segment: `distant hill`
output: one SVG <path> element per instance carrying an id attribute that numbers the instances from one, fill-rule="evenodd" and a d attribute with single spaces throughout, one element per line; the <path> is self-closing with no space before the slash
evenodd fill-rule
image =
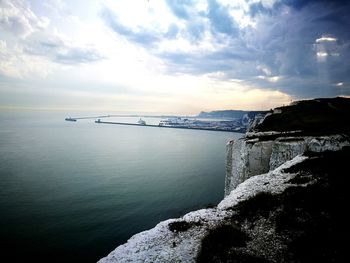
<path id="1" fill-rule="evenodd" d="M 218 111 L 204 112 L 205 111 L 200 112 L 197 116 L 199 118 L 221 118 L 238 119 L 242 119 L 247 113 L 249 117 L 252 118 L 257 114 L 261 113 L 264 114 L 268 112 L 264 111 L 252 111 L 234 110 L 216 110 Z"/>

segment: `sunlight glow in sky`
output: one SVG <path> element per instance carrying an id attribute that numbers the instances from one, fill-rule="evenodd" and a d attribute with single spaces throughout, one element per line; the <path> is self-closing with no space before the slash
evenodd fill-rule
<path id="1" fill-rule="evenodd" d="M 77 0 L 73 1 L 57 0 L 0 0 L 0 108 L 26 108 L 99 111 L 127 113 L 158 113 L 195 114 L 203 110 L 232 109 L 268 109 L 288 103 L 296 99 L 350 95 L 350 22 L 348 1 L 276 0 L 186 0 Z"/>

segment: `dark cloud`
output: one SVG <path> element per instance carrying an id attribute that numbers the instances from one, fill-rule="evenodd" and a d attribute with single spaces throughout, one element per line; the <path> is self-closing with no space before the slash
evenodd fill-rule
<path id="1" fill-rule="evenodd" d="M 183 52 L 165 52 L 159 55 L 159 56 L 166 61 L 167 61 L 169 73 L 172 74 L 184 73 L 198 75 L 205 73 L 215 72 L 220 71 L 225 71 L 229 70 L 232 66 L 228 63 L 227 59 L 223 60 L 215 59 L 215 55 L 211 54 L 212 55 L 198 54 L 190 54 Z"/>
<path id="2" fill-rule="evenodd" d="M 254 17 L 259 14 L 271 14 L 271 10 L 267 8 L 264 7 L 261 2 L 255 2 L 257 3 L 252 3 L 249 7 L 249 12 L 252 17 Z"/>
<path id="3" fill-rule="evenodd" d="M 256 62 L 253 54 L 249 52 L 242 53 L 229 48 L 213 52 L 199 52 L 195 53 L 177 52 L 165 52 L 157 55 L 168 62 L 169 72 L 173 74 L 184 73 L 198 75 L 206 74 L 216 72 L 226 72 L 228 78 L 248 77 L 252 75 L 251 64 Z M 255 67 L 253 67 L 253 71 L 255 72 Z"/>
<path id="4" fill-rule="evenodd" d="M 256 28 L 242 28 L 238 33 L 218 2 L 208 0 L 209 6 L 208 16 L 213 30 L 220 33 L 225 33 L 229 38 L 225 40 L 227 45 L 219 50 L 205 54 L 190 53 L 186 54 L 166 54 L 163 58 L 167 60 L 172 67 L 170 71 L 177 72 L 181 71 L 193 74 L 203 74 L 222 71 L 226 79 L 243 79 L 252 85 L 268 89 L 276 89 L 298 98 L 343 95 L 349 95 L 350 75 L 348 74 L 350 67 L 350 29 L 349 4 L 342 5 L 342 0 L 334 3 L 311 1 L 302 4 L 294 3 L 292 10 L 285 9 L 286 5 L 276 4 L 270 9 L 265 7 L 260 3 L 255 5 L 256 11 L 250 16 L 256 20 Z M 335 41 L 316 41 L 324 36 L 328 36 L 338 39 Z M 316 54 L 321 51 L 328 54 L 323 58 Z M 344 83 L 340 88 L 336 84 L 340 82 Z M 290 8 L 291 3 L 287 3 Z"/>
<path id="5" fill-rule="evenodd" d="M 283 77 L 283 80 L 273 83 L 266 83 L 266 87 L 275 87 L 287 93 L 298 97 L 309 96 L 321 96 L 325 94 L 334 96 L 345 91 L 334 88 L 334 83 L 343 82 L 350 82 L 350 76 L 346 73 L 350 67 L 349 58 L 350 52 L 349 48 L 350 38 L 348 27 L 349 19 L 347 15 L 349 9 L 345 7 L 331 9 L 326 5 L 313 3 L 298 10 L 291 10 L 289 14 L 275 14 L 269 17 L 259 25 L 257 29 L 265 34 L 263 37 L 254 41 L 259 42 L 265 52 L 264 56 L 258 58 L 259 62 L 263 63 L 269 67 L 274 73 Z M 336 41 L 319 41 L 317 44 L 316 40 L 324 36 L 330 36 L 337 39 Z M 316 55 L 321 51 L 327 54 L 322 59 Z M 300 87 L 296 87 L 295 83 L 299 83 Z"/>
<path id="6" fill-rule="evenodd" d="M 310 4 L 314 4 L 326 6 L 332 8 L 333 8 L 336 6 L 342 6 L 350 4 L 348 0 L 284 0 L 279 3 L 276 4 L 282 4 L 293 7 L 294 8 L 298 10 L 310 5 Z"/>
<path id="7" fill-rule="evenodd" d="M 254 53 L 250 53 L 249 50 L 235 50 L 233 48 L 229 48 L 218 51 L 208 54 L 204 57 L 213 61 L 218 60 L 236 60 L 253 61 L 255 60 L 255 56 Z"/>
<path id="8" fill-rule="evenodd" d="M 221 5 L 215 0 L 208 0 L 208 12 L 207 16 L 209 19 L 212 27 L 212 31 L 215 33 L 222 33 L 227 34 L 231 36 L 235 36 L 236 35 L 238 31 L 233 19 L 229 14 L 227 8 Z"/>

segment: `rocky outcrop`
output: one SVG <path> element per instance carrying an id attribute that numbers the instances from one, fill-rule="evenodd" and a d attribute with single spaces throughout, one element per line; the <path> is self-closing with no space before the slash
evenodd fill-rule
<path id="1" fill-rule="evenodd" d="M 265 173 L 276 168 L 282 164 L 298 155 L 308 151 L 317 152 L 322 152 L 328 150 L 336 151 L 341 149 L 342 147 L 350 145 L 350 138 L 346 135 L 311 136 L 289 136 L 294 133 L 286 133 L 277 132 L 273 133 L 268 133 L 269 136 L 273 135 L 274 139 L 266 139 L 267 133 L 251 133 L 244 138 L 234 141 L 230 141 L 227 145 L 227 158 L 225 186 L 225 194 L 226 196 L 236 187 L 241 183 L 252 176 Z"/>

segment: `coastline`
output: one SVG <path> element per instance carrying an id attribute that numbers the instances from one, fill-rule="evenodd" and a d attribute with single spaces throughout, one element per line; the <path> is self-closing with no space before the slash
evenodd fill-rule
<path id="1" fill-rule="evenodd" d="M 347 160 L 350 155 L 349 121 L 346 117 L 350 108 L 350 100 L 334 98 L 330 99 L 304 101 L 280 108 L 254 124 L 244 138 L 227 144 L 226 183 L 225 191 L 226 197 L 214 208 L 197 210 L 189 213 L 180 218 L 163 221 L 151 229 L 137 234 L 99 261 L 99 263 L 130 262 L 231 262 L 235 260 L 239 262 L 309 262 L 313 260 L 342 261 L 347 255 L 344 247 L 346 236 L 343 231 L 347 223 L 343 221 L 346 211 L 342 208 L 346 206 L 346 191 L 344 187 L 347 183 L 346 170 Z M 308 110 L 305 118 L 299 118 L 297 122 L 291 123 L 290 119 L 296 112 L 301 117 L 306 103 Z M 270 130 L 269 126 L 282 128 L 283 130 Z M 324 108 L 320 116 L 319 107 Z M 329 131 L 328 123 L 333 123 Z M 324 129 L 315 130 L 315 126 Z M 323 253 L 318 253 L 321 248 Z"/>

